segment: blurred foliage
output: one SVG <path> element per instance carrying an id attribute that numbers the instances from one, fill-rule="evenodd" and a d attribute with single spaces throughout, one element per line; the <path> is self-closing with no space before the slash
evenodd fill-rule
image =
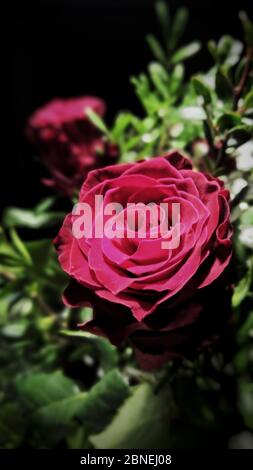
<path id="1" fill-rule="evenodd" d="M 217 42 L 210 40 L 207 49 L 214 62 L 211 69 L 187 79 L 186 61 L 200 50 L 201 44 L 197 41 L 184 45 L 181 41 L 188 19 L 188 11 L 181 7 L 172 18 L 166 2 L 160 0 L 155 3 L 157 16 L 161 27 L 161 39 L 148 34 L 147 40 L 154 58 L 145 72 L 131 80 L 143 109 L 141 118 L 128 111 L 119 113 L 110 129 L 94 112 L 89 111 L 89 118 L 105 135 L 105 139 L 119 145 L 121 162 L 134 162 L 140 159 L 154 157 L 174 148 L 182 149 L 193 161 L 194 167 L 220 176 L 231 191 L 235 249 L 230 271 L 230 282 L 233 287 L 232 307 L 233 313 L 234 349 L 228 353 L 224 339 L 223 348 L 208 348 L 195 362 L 171 363 L 156 373 L 144 373 L 137 368 L 130 348 L 117 349 L 103 338 L 98 338 L 78 330 L 77 324 L 90 318 L 92 313 L 88 308 L 71 311 L 62 305 L 61 294 L 67 282 L 58 265 L 52 241 L 40 238 L 40 231 L 51 226 L 58 227 L 64 216 L 62 211 L 55 210 L 55 197 L 48 198 L 31 210 L 15 207 L 7 208 L 3 215 L 0 237 L 0 446 L 4 448 L 27 447 L 50 448 L 187 448 L 238 447 L 253 446 L 253 180 L 253 25 L 243 11 L 240 16 L 245 38 L 244 44 L 231 36 L 225 35 Z M 28 229 L 32 235 L 36 229 L 36 241 L 23 241 Z"/>

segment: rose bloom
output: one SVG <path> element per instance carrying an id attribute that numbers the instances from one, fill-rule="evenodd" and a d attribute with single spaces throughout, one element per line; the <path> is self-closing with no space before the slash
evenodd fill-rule
<path id="1" fill-rule="evenodd" d="M 148 369 L 160 366 L 170 358 L 185 357 L 203 347 L 218 331 L 226 316 L 225 311 L 227 306 L 221 281 L 216 281 L 229 263 L 232 248 L 230 223 L 229 194 L 220 180 L 192 169 L 191 162 L 179 153 L 172 150 L 168 155 L 139 163 L 116 165 L 90 172 L 80 191 L 79 202 L 88 204 L 95 209 L 95 195 L 103 195 L 105 204 L 116 202 L 121 204 L 125 211 L 127 203 L 180 203 L 180 244 L 176 249 L 162 249 L 162 238 L 132 238 L 82 237 L 78 239 L 73 236 L 72 228 L 77 216 L 70 213 L 66 218 L 55 242 L 62 268 L 72 278 L 64 296 L 64 302 L 71 307 L 90 305 L 94 308 L 93 320 L 81 326 L 89 332 L 108 337 L 113 344 L 119 345 L 127 339 L 133 344 L 141 367 Z M 220 309 L 214 306 L 217 299 L 216 288 L 223 300 L 219 304 Z"/>
<path id="2" fill-rule="evenodd" d="M 36 111 L 28 120 L 27 133 L 29 139 L 37 148 L 40 154 L 41 160 L 51 175 L 51 179 L 43 179 L 44 183 L 67 195 L 72 195 L 74 191 L 80 187 L 89 170 L 113 163 L 117 160 L 118 152 L 116 147 L 108 143 L 102 138 L 100 133 L 89 120 L 85 112 L 89 108 L 96 112 L 101 117 L 105 116 L 106 107 L 105 102 L 98 98 L 87 96 L 86 97 L 67 99 L 55 99 Z"/>

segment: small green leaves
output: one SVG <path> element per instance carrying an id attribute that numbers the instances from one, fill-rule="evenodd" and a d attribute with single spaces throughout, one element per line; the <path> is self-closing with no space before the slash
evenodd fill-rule
<path id="1" fill-rule="evenodd" d="M 45 212 L 27 209 L 23 209 L 16 207 L 10 207 L 5 209 L 3 216 L 3 224 L 6 228 L 19 227 L 34 229 L 47 228 L 51 227 L 61 222 L 65 216 L 65 212 Z"/>
<path id="2" fill-rule="evenodd" d="M 246 12 L 244 11 L 242 11 L 239 13 L 239 17 L 241 21 L 243 27 L 244 33 L 245 41 L 248 47 L 252 48 L 253 46 L 253 25 L 251 21 L 250 21 Z"/>
<path id="3" fill-rule="evenodd" d="M 234 307 L 238 307 L 246 297 L 249 292 L 251 286 L 252 280 L 252 263 L 246 274 L 235 288 L 232 299 L 232 306 Z"/>
<path id="4" fill-rule="evenodd" d="M 239 408 L 245 423 L 248 428 L 253 429 L 253 383 L 251 382 L 247 383 L 245 382 L 241 382 L 239 388 Z"/>
<path id="5" fill-rule="evenodd" d="M 240 328 L 237 334 L 237 340 L 240 345 L 244 344 L 249 338 L 250 332 L 252 329 L 253 331 L 253 311 L 251 311 L 248 315 L 245 321 L 241 327 Z"/>
<path id="6" fill-rule="evenodd" d="M 114 368 L 118 365 L 118 352 L 116 347 L 112 345 L 109 341 L 101 337 L 98 337 L 83 331 L 77 331 L 63 330 L 61 333 L 64 335 L 73 339 L 73 341 L 79 339 L 80 344 L 90 344 L 92 348 L 95 357 L 99 362 L 104 371 L 108 371 Z"/>
<path id="7" fill-rule="evenodd" d="M 174 65 L 180 62 L 184 61 L 188 59 L 197 53 L 201 49 L 201 45 L 199 41 L 195 41 L 183 47 L 182 47 L 175 52 L 172 56 L 171 59 L 171 63 Z"/>
<path id="8" fill-rule="evenodd" d="M 149 66 L 149 71 L 151 79 L 154 85 L 158 91 L 165 100 L 169 97 L 168 76 L 166 70 L 158 63 L 151 63 Z"/>
<path id="9" fill-rule="evenodd" d="M 229 68 L 237 64 L 240 58 L 243 48 L 243 44 L 239 41 L 231 36 L 225 34 L 219 41 L 217 45 L 215 41 L 211 40 L 208 43 L 208 49 L 210 53 L 215 61 L 217 65 Z"/>
<path id="10" fill-rule="evenodd" d="M 129 387 L 118 370 L 112 370 L 105 375 L 89 392 L 83 405 L 78 414 L 78 417 L 83 423 L 90 433 L 97 433 L 102 431 L 110 423 L 117 413 L 119 409 L 130 395 L 130 391 Z"/>
<path id="11" fill-rule="evenodd" d="M 215 41 L 213 40 L 209 40 L 207 44 L 208 49 L 214 60 L 214 61 L 218 63 L 219 61 L 219 56 L 217 48 L 217 45 Z"/>
<path id="12" fill-rule="evenodd" d="M 28 326 L 28 322 L 24 320 L 22 320 L 22 321 L 10 323 L 5 325 L 2 329 L 1 331 L 2 335 L 9 338 L 16 339 L 20 338 L 24 335 L 26 331 Z"/>
<path id="13" fill-rule="evenodd" d="M 170 402 L 170 393 L 166 387 L 159 393 L 155 394 L 151 386 L 146 383 L 144 383 L 134 388 L 132 394 L 124 403 L 111 423 L 102 433 L 92 436 L 90 439 L 95 448 L 120 449 L 128 449 L 169 448 L 170 410 L 169 404 Z"/>
<path id="14" fill-rule="evenodd" d="M 54 205 L 56 201 L 56 197 L 55 196 L 51 196 L 41 200 L 35 207 L 34 210 L 37 213 L 35 214 L 40 214 L 46 212 Z"/>
<path id="15" fill-rule="evenodd" d="M 226 112 L 220 116 L 217 122 L 217 124 L 221 132 L 225 132 L 223 131 L 229 130 L 241 124 L 241 117 L 239 113 L 233 112 Z"/>
<path id="16" fill-rule="evenodd" d="M 151 50 L 154 56 L 157 60 L 163 64 L 167 64 L 167 58 L 162 46 L 160 44 L 158 40 L 152 34 L 148 34 L 146 39 Z"/>
<path id="17" fill-rule="evenodd" d="M 206 85 L 202 79 L 198 77 L 193 77 L 192 79 L 192 83 L 195 91 L 197 95 L 202 96 L 205 104 L 207 105 L 211 103 L 212 101 L 212 96 L 210 88 Z"/>
<path id="18" fill-rule="evenodd" d="M 253 109 L 253 89 L 249 92 L 248 92 L 244 99 L 244 108 L 247 109 Z"/>
<path id="19" fill-rule="evenodd" d="M 94 385 L 88 393 L 80 391 L 75 382 L 67 378 L 61 372 L 47 373 L 31 373 L 26 377 L 19 378 L 16 382 L 16 387 L 19 394 L 19 399 L 24 411 L 28 414 L 33 426 L 30 431 L 33 439 L 40 438 L 40 443 L 50 447 L 69 435 L 67 434 L 77 428 L 77 423 L 79 423 L 85 431 L 86 437 L 91 433 L 101 432 L 110 422 L 114 417 L 120 407 L 129 396 L 130 392 L 129 387 L 125 382 L 120 374 L 117 370 L 112 370 L 96 384 Z M 82 445 L 88 445 L 84 441 Z"/>
<path id="20" fill-rule="evenodd" d="M 233 87 L 231 82 L 227 74 L 224 69 L 220 68 L 219 68 L 216 74 L 215 87 L 216 92 L 218 96 L 221 100 L 231 100 L 233 95 Z"/>
<path id="21" fill-rule="evenodd" d="M 82 406 L 85 399 L 85 394 L 80 392 L 74 382 L 66 377 L 60 372 L 55 372 L 50 374 L 40 373 L 30 373 L 27 377 L 23 377 L 17 380 L 16 387 L 19 395 L 19 399 L 25 412 L 29 414 L 34 430 L 31 430 L 33 439 L 39 438 L 41 444 L 45 446 L 52 446 L 62 439 L 68 428 L 72 426 L 73 418 Z"/>
<path id="22" fill-rule="evenodd" d="M 104 134 L 108 135 L 109 133 L 109 131 L 106 125 L 101 117 L 95 112 L 90 108 L 87 108 L 85 111 L 86 114 L 92 123 L 96 127 Z"/>
<path id="23" fill-rule="evenodd" d="M 180 87 L 182 87 L 185 71 L 183 64 L 179 63 L 174 68 L 171 74 L 169 81 L 170 82 L 169 84 L 170 94 L 172 97 L 174 94 L 176 99 L 177 95 L 178 91 L 180 91 Z"/>
<path id="24" fill-rule="evenodd" d="M 111 133 L 115 141 L 120 141 L 123 136 L 124 138 L 124 136 L 125 131 L 130 127 L 134 127 L 138 126 L 139 119 L 135 116 L 129 112 L 122 112 L 117 115 L 117 116 L 115 120 L 114 125 L 111 131 Z"/>
<path id="25" fill-rule="evenodd" d="M 1 403 L 0 416 L 0 441 L 1 449 L 16 449 L 20 447 L 23 438 L 26 431 L 26 420 L 18 403 L 13 402 L 9 401 L 5 403 Z"/>
<path id="26" fill-rule="evenodd" d="M 189 16 L 188 10 L 186 8 L 182 7 L 177 10 L 174 18 L 172 27 L 171 31 L 171 35 L 169 45 L 171 50 L 174 50 L 177 46 L 181 38 L 184 33 L 185 29 L 186 28 Z"/>
<path id="27" fill-rule="evenodd" d="M 196 54 L 201 49 L 201 45 L 198 41 L 194 41 L 178 49 L 177 49 L 179 42 L 183 34 L 187 24 L 189 15 L 187 9 L 183 7 L 177 10 L 174 17 L 171 22 L 171 20 L 168 6 L 164 0 L 158 0 L 155 5 L 157 17 L 161 25 L 164 45 L 161 45 L 159 41 L 150 33 L 147 37 L 147 41 L 154 56 L 159 62 L 170 69 L 175 65 L 186 60 Z"/>
<path id="28" fill-rule="evenodd" d="M 38 373 L 29 375 L 25 378 L 17 378 L 16 385 L 23 403 L 32 411 L 37 411 L 40 407 L 48 405 L 56 401 L 62 400 L 77 393 L 78 390 L 74 382 L 63 375 L 61 371 L 50 374 Z"/>
<path id="29" fill-rule="evenodd" d="M 11 229 L 10 231 L 10 235 L 12 240 L 13 245 L 21 256 L 24 261 L 27 265 L 32 265 L 32 259 L 24 243 L 19 236 L 15 229 Z"/>
<path id="30" fill-rule="evenodd" d="M 243 212 L 240 219 L 242 226 L 252 226 L 253 228 L 253 206 L 252 206 L 247 209 L 247 210 Z"/>
<path id="31" fill-rule="evenodd" d="M 158 0 L 155 4 L 155 8 L 157 17 L 161 26 L 165 44 L 168 42 L 170 31 L 170 14 L 168 4 L 163 0 Z"/>
<path id="32" fill-rule="evenodd" d="M 224 64 L 232 67 L 237 64 L 239 60 L 243 50 L 243 43 L 240 41 L 239 41 L 232 38 L 230 45 L 229 51 L 225 60 L 224 59 Z"/>

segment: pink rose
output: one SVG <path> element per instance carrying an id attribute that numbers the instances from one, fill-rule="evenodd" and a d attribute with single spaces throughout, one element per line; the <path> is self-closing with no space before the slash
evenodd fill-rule
<path id="1" fill-rule="evenodd" d="M 55 99 L 36 111 L 29 119 L 27 131 L 28 136 L 38 149 L 43 163 L 46 167 L 52 178 L 42 180 L 45 184 L 53 187 L 66 195 L 72 195 L 73 191 L 79 188 L 89 170 L 115 163 L 118 156 L 117 148 L 105 142 L 101 137 L 100 133 L 91 123 L 86 114 L 86 110 L 90 108 L 103 118 L 106 110 L 106 106 L 103 100 L 93 97 L 87 97 L 68 99 Z"/>
<path id="2" fill-rule="evenodd" d="M 139 163 L 118 165 L 90 172 L 80 191 L 79 203 L 87 203 L 95 210 L 95 196 L 102 195 L 106 204 L 113 202 L 121 203 L 124 211 L 128 203 L 173 203 L 180 204 L 180 242 L 177 248 L 167 250 L 162 248 L 161 238 L 116 238 L 74 237 L 72 231 L 76 216 L 69 213 L 55 241 L 62 269 L 73 279 L 64 296 L 64 301 L 71 306 L 80 306 L 89 303 L 95 307 L 95 315 L 92 330 L 96 333 L 96 320 L 99 316 L 97 334 L 106 334 L 114 343 L 118 344 L 117 338 L 112 338 L 112 332 L 117 331 L 116 336 L 124 338 L 130 334 L 122 326 L 124 320 L 134 326 L 137 336 L 145 329 L 145 337 L 149 336 L 148 330 L 153 327 L 152 319 L 156 317 L 161 319 L 160 324 L 167 323 L 166 315 L 170 315 L 168 307 L 180 303 L 181 313 L 173 307 L 173 329 L 181 325 L 193 323 L 200 314 L 202 307 L 181 307 L 183 300 L 199 290 L 213 283 L 220 275 L 229 263 L 232 248 L 230 223 L 229 194 L 220 180 L 193 170 L 190 161 L 177 152 L 172 151 L 168 155 Z M 168 349 L 171 335 L 167 335 Z"/>

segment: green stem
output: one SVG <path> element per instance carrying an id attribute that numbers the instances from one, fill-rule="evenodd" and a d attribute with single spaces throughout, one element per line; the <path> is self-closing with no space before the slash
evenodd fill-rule
<path id="1" fill-rule="evenodd" d="M 238 84 L 234 89 L 233 112 L 234 111 L 236 111 L 238 107 L 238 103 L 243 94 L 248 78 L 250 71 L 251 62 L 253 57 L 253 48 L 251 47 L 247 49 L 245 66 L 240 80 Z"/>

